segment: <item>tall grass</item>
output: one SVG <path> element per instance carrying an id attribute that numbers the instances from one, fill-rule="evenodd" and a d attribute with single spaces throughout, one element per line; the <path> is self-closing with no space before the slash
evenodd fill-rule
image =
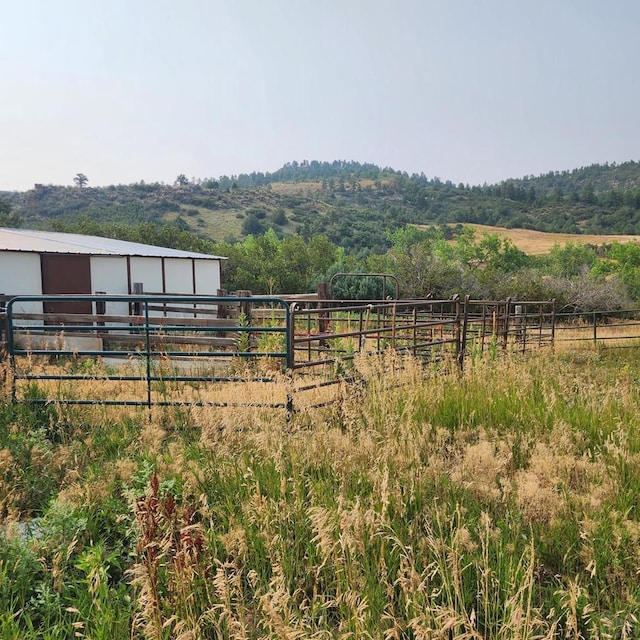
<path id="1" fill-rule="evenodd" d="M 636 638 L 640 595 L 640 423 L 637 355 L 628 350 L 616 359 L 596 351 L 507 357 L 470 358 L 463 372 L 447 361 L 426 367 L 393 353 L 355 359 L 363 383 L 344 388 L 339 406 L 286 416 L 256 408 L 183 407 L 138 414 L 114 415 L 115 409 L 3 407 L 0 429 L 0 636 L 10 638 L 247 638 L 420 638 Z"/>

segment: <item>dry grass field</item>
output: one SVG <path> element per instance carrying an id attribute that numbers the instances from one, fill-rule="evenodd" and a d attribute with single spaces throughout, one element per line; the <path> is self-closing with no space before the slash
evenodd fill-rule
<path id="1" fill-rule="evenodd" d="M 521 229 L 509 229 L 485 225 L 465 223 L 464 226 L 473 228 L 476 232 L 476 236 L 480 237 L 484 234 L 497 234 L 502 237 L 508 238 L 516 247 L 527 254 L 536 255 L 547 253 L 556 245 L 562 246 L 568 243 L 601 245 L 613 242 L 623 243 L 640 241 L 640 236 L 628 235 L 603 235 L 548 233 L 537 231 Z"/>
<path id="2" fill-rule="evenodd" d="M 447 361 L 425 368 L 394 353 L 355 361 L 364 383 L 350 389 L 338 406 L 286 420 L 281 413 L 256 409 L 220 411 L 213 408 L 122 409 L 119 416 L 98 407 L 0 407 L 0 638 L 19 639 L 84 637 L 99 640 L 126 638 L 172 639 L 433 640 L 456 638 L 496 640 L 638 638 L 640 549 L 640 434 L 637 354 L 577 348 L 564 354 L 473 358 L 463 372 Z M 247 400 L 246 388 L 234 400 Z"/>
<path id="3" fill-rule="evenodd" d="M 587 319 L 563 331 L 563 347 L 517 354 L 493 341 L 483 349 L 469 349 L 463 370 L 453 356 L 426 363 L 390 350 L 380 354 L 357 353 L 340 371 L 329 369 L 326 375 L 344 375 L 339 384 L 294 394 L 300 379 L 273 369 L 273 361 L 229 359 L 229 372 L 247 378 L 268 375 L 272 383 L 216 380 L 213 364 L 204 359 L 194 370 L 212 380 L 176 380 L 178 362 L 159 357 L 150 362 L 154 398 L 176 406 L 66 405 L 58 400 L 145 398 L 145 383 L 128 379 L 147 369 L 143 358 L 113 362 L 25 355 L 19 365 L 31 378 L 20 380 L 20 398 L 50 400 L 42 404 L 0 402 L 0 638 L 10 640 L 89 638 L 93 640 L 237 640 L 532 640 L 640 638 L 640 365 L 637 326 L 627 319 L 598 327 L 598 342 Z M 87 376 L 85 380 L 53 380 L 52 373 Z M 626 345 L 626 349 L 603 349 L 606 340 Z M 294 412 L 285 403 L 295 395 Z"/>
<path id="4" fill-rule="evenodd" d="M 271 184 L 271 190 L 279 194 L 292 194 L 305 193 L 309 191 L 319 191 L 322 187 L 322 183 L 317 181 L 311 182 L 294 182 L 296 183 L 276 182 Z"/>

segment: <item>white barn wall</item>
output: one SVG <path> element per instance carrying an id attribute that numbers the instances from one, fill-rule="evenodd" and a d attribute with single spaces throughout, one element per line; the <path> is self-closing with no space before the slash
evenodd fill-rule
<path id="1" fill-rule="evenodd" d="M 220 261 L 188 257 L 163 257 L 112 255 L 91 255 L 91 294 L 100 291 L 114 295 L 127 295 L 134 282 L 142 282 L 145 292 L 192 295 L 216 295 L 221 285 L 220 272 Z M 0 293 L 11 295 L 42 295 L 41 257 L 39 251 L 17 250 L 0 250 Z M 106 308 L 106 315 L 129 315 L 129 303 L 109 302 Z M 42 303 L 25 303 L 15 309 L 24 313 L 43 313 Z M 162 314 L 157 312 L 152 315 Z"/>
<path id="2" fill-rule="evenodd" d="M 162 264 L 161 258 L 143 257 L 132 256 L 130 259 L 130 277 L 132 292 L 134 283 L 143 283 L 143 293 L 162 293 L 163 289 Z M 164 315 L 159 311 L 155 312 L 153 311 L 148 315 L 153 316 L 159 316 Z"/>
<path id="3" fill-rule="evenodd" d="M 189 295 L 193 294 L 193 265 L 192 260 L 188 259 L 172 258 L 164 258 L 165 278 L 165 292 L 171 294 L 182 294 Z"/>
<path id="4" fill-rule="evenodd" d="M 129 294 L 128 287 L 127 262 L 127 257 L 96 256 L 91 256 L 91 265 L 92 293 L 101 292 L 114 295 L 125 295 Z M 128 303 L 122 302 L 106 302 L 106 315 L 129 315 L 129 307 Z"/>
<path id="5" fill-rule="evenodd" d="M 165 287 L 164 292 L 168 294 L 193 295 L 193 264 L 192 259 L 164 258 L 164 269 Z M 189 314 L 174 312 L 166 312 L 167 317 L 193 317 L 193 314 Z"/>
<path id="6" fill-rule="evenodd" d="M 221 287 L 220 276 L 220 262 L 197 259 L 195 260 L 196 292 L 197 295 L 210 295 L 215 296 Z M 212 305 L 207 308 L 217 311 L 217 305 Z"/>
<path id="7" fill-rule="evenodd" d="M 144 292 L 162 293 L 163 289 L 161 258 L 131 256 L 130 261 L 130 277 L 132 288 L 134 283 L 141 282 L 144 286 Z"/>
<path id="8" fill-rule="evenodd" d="M 11 295 L 42 295 L 42 283 L 40 255 L 38 254 L 24 252 L 0 251 L 0 293 Z M 33 302 L 14 305 L 15 312 L 39 314 L 43 312 L 42 303 Z"/>
<path id="9" fill-rule="evenodd" d="M 209 260 L 195 259 L 196 288 L 196 294 L 201 295 L 210 295 L 215 296 L 221 287 L 220 274 L 220 262 L 216 260 Z"/>

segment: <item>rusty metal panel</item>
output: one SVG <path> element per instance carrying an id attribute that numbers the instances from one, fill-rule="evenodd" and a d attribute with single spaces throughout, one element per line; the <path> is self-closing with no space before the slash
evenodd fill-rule
<path id="1" fill-rule="evenodd" d="M 91 267 L 89 255 L 56 254 L 41 254 L 42 290 L 45 295 L 68 294 L 91 294 Z M 44 313 L 92 313 L 92 305 L 90 301 L 74 301 L 72 302 L 46 302 L 44 306 Z"/>

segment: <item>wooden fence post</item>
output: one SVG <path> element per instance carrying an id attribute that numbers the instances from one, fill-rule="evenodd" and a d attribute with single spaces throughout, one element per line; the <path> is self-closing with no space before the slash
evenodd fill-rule
<path id="1" fill-rule="evenodd" d="M 250 325 L 251 317 L 251 302 L 247 301 L 248 302 L 242 302 L 240 306 L 240 313 L 244 314 L 246 322 Z M 251 291 L 247 290 L 239 290 L 235 293 L 237 297 L 246 298 L 251 298 Z"/>
<path id="2" fill-rule="evenodd" d="M 106 315 L 106 302 L 103 300 L 96 299 L 95 303 L 96 307 L 96 315 Z M 95 291 L 96 295 L 106 295 L 106 291 Z M 104 321 L 98 321 L 96 326 L 103 326 L 105 325 Z"/>
<path id="3" fill-rule="evenodd" d="M 220 318 L 227 318 L 228 309 L 227 311 L 227 305 L 222 304 L 218 304 L 217 317 Z M 217 297 L 225 297 L 229 294 L 226 289 L 217 289 Z"/>

